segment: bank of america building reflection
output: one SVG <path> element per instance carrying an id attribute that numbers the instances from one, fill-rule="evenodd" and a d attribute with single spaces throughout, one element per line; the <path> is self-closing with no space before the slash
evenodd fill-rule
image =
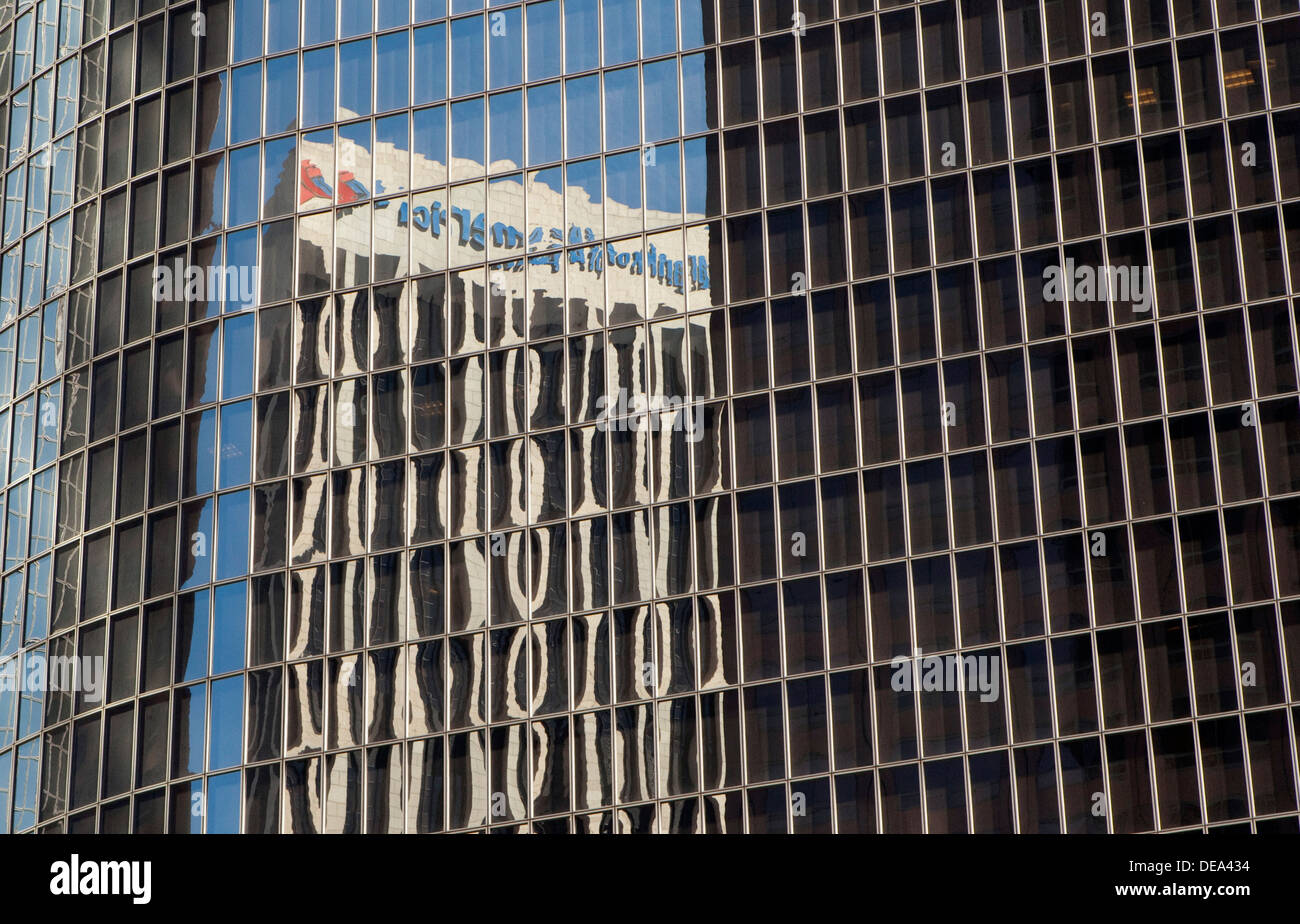
<path id="1" fill-rule="evenodd" d="M 1300 234 L 1300 13 L 1281 0 L 1002 1 L 740 0 L 340 0 L 6 0 L 0 4 L 0 162 L 4 203 L 0 264 L 0 832 L 1111 832 L 1213 829 L 1296 832 L 1300 654 L 1300 413 L 1296 378 Z"/>

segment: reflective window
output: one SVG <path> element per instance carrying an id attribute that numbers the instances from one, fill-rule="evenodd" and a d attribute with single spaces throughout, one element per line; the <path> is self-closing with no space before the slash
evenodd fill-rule
<path id="1" fill-rule="evenodd" d="M 619 148 L 640 143 L 640 99 L 638 75 L 638 68 L 632 67 L 611 71 L 605 71 L 604 79 L 605 148 Z"/>
<path id="2" fill-rule="evenodd" d="M 1278 4 L 872 3 L 802 4 L 795 26 L 782 5 L 683 0 L 203 0 L 175 5 L 25 0 L 0 25 L 0 673 L 59 656 L 107 656 L 107 702 L 0 688 L 0 831 L 552 830 L 818 832 L 1273 830 L 1297 823 L 1291 725 L 1300 578 L 1284 565 L 1300 545 L 1297 388 L 1295 18 Z M 968 658 L 993 691 L 896 689 L 894 658 Z M 1076 13 L 1106 6 L 1106 35 Z"/>
<path id="3" fill-rule="evenodd" d="M 304 127 L 317 126 L 333 120 L 335 116 L 335 50 L 331 47 L 305 52 L 302 57 L 303 85 L 302 112 L 302 123 Z"/>
<path id="4" fill-rule="evenodd" d="M 527 88 L 527 113 L 528 162 L 530 166 L 560 160 L 563 156 L 561 87 L 559 81 Z"/>
<path id="5" fill-rule="evenodd" d="M 268 60 L 266 64 L 266 91 L 265 134 L 274 134 L 298 127 L 298 55 L 287 55 Z"/>
<path id="6" fill-rule="evenodd" d="M 241 669 L 245 666 L 244 649 L 246 616 L 248 603 L 246 581 L 217 586 L 213 593 L 213 637 L 212 674 L 218 675 Z"/>
<path id="7" fill-rule="evenodd" d="M 371 113 L 372 73 L 371 50 L 371 39 L 366 39 L 339 45 L 338 70 L 339 79 L 338 116 L 341 119 L 367 115 Z"/>
<path id="8" fill-rule="evenodd" d="M 481 92 L 484 88 L 484 56 L 483 33 L 484 25 L 482 16 L 473 16 L 451 21 L 451 96 L 456 97 L 471 93 Z"/>
<path id="9" fill-rule="evenodd" d="M 606 66 L 624 63 L 637 59 L 637 0 L 601 0 L 601 20 L 603 28 L 604 63 Z"/>
<path id="10" fill-rule="evenodd" d="M 567 134 L 566 147 L 566 157 L 579 157 L 600 151 L 600 127 L 599 76 L 593 75 L 588 77 L 572 79 L 565 82 L 565 110 L 567 114 L 565 122 Z"/>
<path id="11" fill-rule="evenodd" d="M 260 62 L 234 69 L 231 73 L 231 104 L 230 143 L 236 144 L 256 138 L 261 134 L 261 114 L 264 95 L 262 83 L 262 66 Z"/>

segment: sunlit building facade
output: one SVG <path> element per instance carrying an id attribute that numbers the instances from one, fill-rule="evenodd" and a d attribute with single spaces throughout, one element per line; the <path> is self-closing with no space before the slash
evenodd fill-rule
<path id="1" fill-rule="evenodd" d="M 0 0 L 0 832 L 1128 832 L 1217 829 L 1298 832 L 1300 690 L 1300 8 L 1279 0 L 593 0 Z"/>

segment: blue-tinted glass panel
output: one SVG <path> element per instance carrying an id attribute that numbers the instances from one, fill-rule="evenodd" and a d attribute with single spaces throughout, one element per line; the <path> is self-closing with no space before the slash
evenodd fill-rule
<path id="1" fill-rule="evenodd" d="M 215 579 L 219 581 L 242 576 L 248 572 L 250 527 L 249 504 L 249 491 L 239 491 L 219 496 L 218 501 L 216 567 Z"/>
<path id="2" fill-rule="evenodd" d="M 17 751 L 14 779 L 13 833 L 21 833 L 34 827 L 36 822 L 40 756 L 40 740 L 36 739 L 21 745 Z"/>
<path id="3" fill-rule="evenodd" d="M 446 17 L 446 0 L 414 0 L 413 11 L 413 18 L 415 22 L 424 22 L 435 19 L 440 19 Z"/>
<path id="4" fill-rule="evenodd" d="M 681 205 L 681 180 L 679 147 L 677 143 L 654 145 L 643 159 L 645 169 L 646 211 L 664 212 L 676 218 L 666 216 L 656 220 L 656 224 L 662 224 L 666 221 L 680 221 Z"/>
<path id="5" fill-rule="evenodd" d="M 265 128 L 266 134 L 271 135 L 297 128 L 298 74 L 298 55 L 288 55 L 266 61 L 266 111 Z"/>
<path id="6" fill-rule="evenodd" d="M 566 72 L 571 73 L 596 68 L 599 63 L 599 0 L 565 0 L 564 7 Z"/>
<path id="7" fill-rule="evenodd" d="M 335 86 L 335 49 L 331 47 L 306 52 L 303 56 L 303 106 L 302 122 L 304 127 L 312 127 L 332 122 L 336 113 L 334 92 Z"/>
<path id="8" fill-rule="evenodd" d="M 70 215 L 65 215 L 49 225 L 49 250 L 46 274 L 45 299 L 51 298 L 67 284 L 68 276 L 72 223 Z"/>
<path id="9" fill-rule="evenodd" d="M 0 834 L 6 835 L 10 833 L 11 797 L 10 798 L 14 751 L 8 751 L 0 752 Z M 3 726 L 0 724 L 0 740 L 3 735 Z M 0 698 L 0 707 L 4 701 Z M 7 695 L 0 692 L 0 697 Z M 0 723 L 4 719 L 0 717 Z"/>
<path id="10" fill-rule="evenodd" d="M 376 195 L 408 189 L 408 170 L 410 146 L 408 114 L 403 112 L 398 114 L 375 120 L 375 136 L 376 150 L 389 152 L 376 160 Z"/>
<path id="11" fill-rule="evenodd" d="M 173 707 L 173 752 L 176 757 L 173 766 L 174 774 L 179 776 L 202 772 L 204 767 L 206 728 L 207 684 L 198 684 L 177 691 Z"/>
<path id="12" fill-rule="evenodd" d="M 678 136 L 678 104 L 677 63 L 675 58 L 644 65 L 643 74 L 645 89 L 645 140 L 649 143 Z"/>
<path id="13" fill-rule="evenodd" d="M 252 227 L 244 230 L 226 235 L 225 298 L 225 311 L 229 312 L 242 310 L 252 306 L 256 296 L 258 277 L 257 238 L 257 227 Z M 247 393 L 242 391 L 230 395 Z"/>
<path id="14" fill-rule="evenodd" d="M 230 226 L 235 226 L 257 221 L 259 217 L 259 184 L 261 151 L 259 145 L 255 144 L 230 152 L 231 176 L 227 214 Z"/>
<path id="15" fill-rule="evenodd" d="M 561 61 L 557 51 L 561 47 L 560 0 L 546 0 L 546 2 L 532 4 L 526 7 L 527 27 L 527 57 L 528 79 L 532 81 L 559 75 L 561 71 Z"/>
<path id="16" fill-rule="evenodd" d="M 175 682 L 180 683 L 203 678 L 208 675 L 208 659 L 210 632 L 209 591 L 205 589 L 192 594 L 178 597 L 176 615 L 176 667 Z"/>
<path id="17" fill-rule="evenodd" d="M 357 2 L 357 0 L 342 0 L 339 11 L 340 33 L 340 38 L 348 38 L 372 32 L 372 11 L 370 2 Z"/>
<path id="18" fill-rule="evenodd" d="M 61 370 L 61 360 L 62 336 L 60 330 L 60 304 L 50 304 L 44 308 L 40 381 L 47 381 Z"/>
<path id="19" fill-rule="evenodd" d="M 34 443 L 38 412 L 34 395 L 15 404 L 12 417 L 13 435 L 12 452 L 10 460 L 10 480 L 23 477 L 31 471 L 34 451 Z"/>
<path id="20" fill-rule="evenodd" d="M 566 97 L 565 102 L 566 116 L 565 123 L 567 132 L 566 155 L 571 158 L 600 152 L 600 103 L 599 78 L 596 74 L 566 81 L 565 87 Z"/>
<path id="21" fill-rule="evenodd" d="M 37 37 L 35 59 L 35 65 L 38 70 L 53 64 L 57 51 L 56 36 L 59 4 L 54 0 L 41 0 L 37 8 Z M 76 15 L 80 8 L 75 7 L 67 15 Z"/>
<path id="22" fill-rule="evenodd" d="M 59 55 L 66 54 L 81 43 L 82 35 L 82 17 L 74 13 L 70 15 L 65 15 L 60 19 L 59 36 Z M 70 2 L 65 4 L 66 7 L 73 7 L 76 3 Z"/>
<path id="23" fill-rule="evenodd" d="M 44 638 L 49 632 L 49 586 L 52 566 L 50 556 L 45 556 L 31 563 L 28 567 L 27 608 L 25 640 L 30 642 Z"/>
<path id="24" fill-rule="evenodd" d="M 0 748 L 10 747 L 16 739 L 16 718 L 21 658 L 12 658 L 0 664 Z M 8 780 L 6 775 L 7 769 L 5 764 L 0 761 L 0 795 L 4 795 Z"/>
<path id="25" fill-rule="evenodd" d="M 255 334 L 254 316 L 252 313 L 227 319 L 224 324 L 224 337 L 222 367 L 222 399 L 244 396 L 252 392 L 253 381 Z"/>
<path id="26" fill-rule="evenodd" d="M 0 484 L 7 484 L 9 480 L 10 462 L 9 444 L 10 438 L 10 413 L 8 409 L 0 410 Z"/>
<path id="27" fill-rule="evenodd" d="M 12 398 L 13 392 L 12 388 L 14 376 L 14 349 L 16 333 L 16 328 L 12 326 L 0 332 L 0 402 L 7 403 Z"/>
<path id="28" fill-rule="evenodd" d="M 266 53 L 272 54 L 298 47 L 298 22 L 299 0 L 267 0 L 267 32 Z M 317 6 L 327 7 L 333 5 L 327 2 L 308 0 L 307 6 L 309 10 Z"/>
<path id="29" fill-rule="evenodd" d="M 264 96 L 262 86 L 262 63 L 258 62 L 231 70 L 231 112 L 230 141 L 231 145 L 261 137 L 261 124 L 260 120 Z"/>
<path id="30" fill-rule="evenodd" d="M 214 594 L 212 675 L 217 675 L 243 669 L 245 662 L 245 635 L 247 620 L 247 585 L 245 581 L 216 587 Z"/>
<path id="31" fill-rule="evenodd" d="M 528 130 L 529 164 L 533 165 L 557 161 L 563 157 L 563 128 L 561 86 L 560 82 L 528 87 Z"/>
<path id="32" fill-rule="evenodd" d="M 34 82 L 32 99 L 33 107 L 30 145 L 34 151 L 50 141 L 53 118 L 54 100 L 54 76 L 51 71 Z"/>
<path id="33" fill-rule="evenodd" d="M 639 151 L 631 151 L 623 154 L 607 156 L 605 160 L 606 182 L 606 194 L 611 206 L 616 203 L 631 209 L 639 209 L 641 205 L 641 156 Z"/>
<path id="34" fill-rule="evenodd" d="M 446 98 L 447 78 L 446 25 L 439 24 L 415 29 L 413 35 L 412 73 L 414 92 L 413 102 L 417 105 Z"/>
<path id="35" fill-rule="evenodd" d="M 523 137 L 524 121 L 522 107 L 523 92 L 518 90 L 494 95 L 489 98 L 490 114 L 490 144 L 489 153 L 492 170 L 515 169 L 523 165 Z"/>
<path id="36" fill-rule="evenodd" d="M 31 230 L 46 220 L 46 207 L 48 200 L 48 161 L 49 153 L 48 149 L 41 149 L 27 161 L 29 167 L 28 186 L 26 197 L 26 230 Z"/>
<path id="37" fill-rule="evenodd" d="M 716 81 L 710 71 L 711 63 L 708 55 L 702 53 L 682 57 L 682 90 L 681 97 L 684 127 L 683 132 L 687 135 L 717 128 L 716 107 L 709 104 Z"/>
<path id="38" fill-rule="evenodd" d="M 452 21 L 451 26 L 451 76 L 452 97 L 481 92 L 484 88 L 484 53 L 483 20 L 480 15 Z"/>
<path id="39" fill-rule="evenodd" d="M 6 246 L 17 241 L 24 231 L 24 189 L 26 182 L 26 164 L 21 164 L 8 175 L 5 182 L 5 196 L 3 230 L 3 241 Z"/>
<path id="40" fill-rule="evenodd" d="M 54 382 L 42 391 L 39 407 L 39 419 L 37 425 L 37 439 L 35 465 L 41 467 L 57 459 L 59 448 L 61 413 L 61 382 Z M 7 431 L 7 420 L 5 425 L 0 425 L 0 432 Z M 0 464 L 0 477 L 3 477 L 3 466 Z"/>
<path id="41" fill-rule="evenodd" d="M 25 311 L 36 307 L 44 297 L 44 275 L 42 271 L 44 265 L 45 233 L 44 230 L 28 237 L 23 246 L 23 258 L 24 268 L 22 286 L 21 309 Z"/>
<path id="42" fill-rule="evenodd" d="M 19 282 L 21 275 L 21 254 L 18 246 L 6 251 L 0 261 L 0 321 L 6 322 L 15 317 L 18 311 L 17 305 Z"/>
<path id="43" fill-rule="evenodd" d="M 676 51 L 676 8 L 677 0 L 641 0 L 641 22 L 642 58 L 650 58 Z"/>
<path id="44" fill-rule="evenodd" d="M 305 0 L 305 12 L 303 24 L 303 41 L 306 46 L 334 40 L 337 36 L 336 23 L 336 4 L 330 0 Z"/>
<path id="45" fill-rule="evenodd" d="M 241 486 L 251 481 L 252 443 L 252 401 L 242 401 L 221 407 L 221 430 L 220 474 L 219 489 Z"/>
<path id="46" fill-rule="evenodd" d="M 241 773 L 237 771 L 208 778 L 206 830 L 208 834 L 238 834 L 240 830 L 240 805 Z"/>
<path id="47" fill-rule="evenodd" d="M 233 61 L 237 62 L 260 56 L 263 48 L 263 19 L 264 13 L 262 0 L 234 0 L 233 10 L 234 14 L 234 21 L 230 30 L 233 36 Z"/>
<path id="48" fill-rule="evenodd" d="M 378 10 L 377 27 L 380 31 L 409 24 L 409 0 L 378 0 Z"/>
<path id="49" fill-rule="evenodd" d="M 187 417 L 187 425 L 190 435 L 187 441 L 189 456 L 187 466 L 192 475 L 192 482 L 187 484 L 186 495 L 191 496 L 210 493 L 214 490 L 215 483 L 217 423 L 217 413 L 215 409 L 208 409 L 197 414 L 192 414 Z"/>
<path id="50" fill-rule="evenodd" d="M 57 487 L 56 470 L 53 466 L 40 472 L 33 478 L 32 485 L 30 538 L 28 553 L 28 558 L 41 555 L 48 551 L 53 543 L 55 499 Z M 34 586 L 31 582 L 36 576 L 29 572 L 29 587 L 39 586 L 39 580 Z"/>
<path id="51" fill-rule="evenodd" d="M 5 568 L 13 567 L 25 560 L 28 537 L 28 519 L 30 499 L 30 482 L 25 481 L 10 489 L 7 501 L 5 548 Z M 21 594 L 21 580 L 16 591 Z"/>
<path id="52" fill-rule="evenodd" d="M 680 16 L 681 24 L 681 43 L 683 51 L 700 47 L 712 40 L 711 27 L 710 34 L 706 35 L 706 22 L 713 23 L 713 7 L 712 0 L 681 0 Z"/>
<path id="53" fill-rule="evenodd" d="M 371 114 L 371 39 L 362 40 L 339 45 L 339 119 Z"/>
<path id="54" fill-rule="evenodd" d="M 413 187 L 429 186 L 446 181 L 447 149 L 447 115 L 443 105 L 415 111 L 413 115 L 413 148 L 414 152 Z"/>
<path id="55" fill-rule="evenodd" d="M 600 158 L 595 158 L 590 160 L 566 164 L 566 184 L 569 188 L 580 190 L 585 193 L 585 197 L 592 205 L 598 205 L 603 202 L 603 188 Z"/>
<path id="56" fill-rule="evenodd" d="M 451 119 L 452 159 L 463 158 L 479 164 L 485 164 L 483 110 L 483 101 L 481 97 L 452 104 Z"/>
<path id="57" fill-rule="evenodd" d="M 23 626 L 24 592 L 24 575 L 20 570 L 7 576 L 3 584 L 3 605 L 0 609 L 0 657 L 5 657 L 18 651 L 20 646 Z M 0 505 L 0 518 L 4 515 L 3 505 Z"/>
<path id="58" fill-rule="evenodd" d="M 299 175 L 296 155 L 296 136 L 293 135 L 266 142 L 263 154 L 263 188 L 262 217 L 269 218 L 292 213 L 297 203 L 297 190 Z"/>
<path id="59" fill-rule="evenodd" d="M 209 582 L 211 575 L 211 564 L 214 551 L 213 514 L 214 498 L 208 497 L 192 506 L 199 511 L 197 517 L 192 521 L 193 525 L 190 535 L 181 535 L 183 563 L 192 560 L 193 566 L 190 574 L 186 575 L 182 572 L 182 581 L 179 589 L 188 589 L 200 586 Z M 192 508 L 186 507 L 186 513 Z M 188 548 L 184 547 L 188 542 Z"/>
<path id="60" fill-rule="evenodd" d="M 41 336 L 40 323 L 38 316 L 30 316 L 23 319 L 19 326 L 19 332 L 15 394 L 20 395 L 24 394 L 36 385 Z"/>
<path id="61" fill-rule="evenodd" d="M 69 135 L 57 141 L 53 149 L 53 161 L 51 175 L 51 193 L 49 211 L 51 215 L 56 215 L 71 207 L 73 200 L 75 158 L 74 154 L 75 138 Z"/>
<path id="62" fill-rule="evenodd" d="M 243 676 L 237 676 L 213 682 L 211 686 L 211 713 L 209 751 L 209 768 L 213 770 L 224 769 L 238 765 L 241 760 L 242 744 L 243 692 Z"/>
<path id="63" fill-rule="evenodd" d="M 605 64 L 607 66 L 629 62 L 637 59 L 637 13 L 636 0 L 603 0 L 602 6 Z"/>
<path id="64" fill-rule="evenodd" d="M 23 672 L 28 682 L 24 684 L 19 700 L 18 739 L 26 738 L 41 730 L 44 696 L 48 675 L 48 664 L 46 652 L 42 649 L 27 652 L 23 660 Z M 38 682 L 31 683 L 32 679 Z"/>
<path id="65" fill-rule="evenodd" d="M 493 12 L 488 16 L 489 30 L 489 68 L 490 88 L 494 89 L 523 83 L 523 64 L 522 25 L 520 8 L 515 8 Z"/>
<path id="66" fill-rule="evenodd" d="M 35 41 L 35 15 L 30 13 L 18 18 L 14 36 L 15 62 L 13 70 L 12 86 L 18 86 L 30 79 L 33 72 L 33 52 Z"/>
<path id="67" fill-rule="evenodd" d="M 611 149 L 640 144 L 640 110 L 638 68 L 634 67 L 605 72 L 605 112 L 606 148 Z"/>
<path id="68" fill-rule="evenodd" d="M 8 148 L 9 155 L 8 164 L 12 166 L 28 153 L 27 142 L 28 135 L 31 88 L 27 87 L 12 96 L 10 103 L 10 116 Z"/>
<path id="69" fill-rule="evenodd" d="M 377 39 L 377 74 L 376 111 L 382 112 L 409 106 L 409 95 L 408 88 L 410 76 L 409 32 L 402 31 L 382 36 Z"/>

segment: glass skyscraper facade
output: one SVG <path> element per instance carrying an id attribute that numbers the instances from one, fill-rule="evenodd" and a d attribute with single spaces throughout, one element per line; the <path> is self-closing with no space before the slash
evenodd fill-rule
<path id="1" fill-rule="evenodd" d="M 1298 831 L 1300 684 L 1300 8 L 1282 0 L 338 0 L 0 0 L 0 832 L 1127 832 L 1212 829 Z"/>

